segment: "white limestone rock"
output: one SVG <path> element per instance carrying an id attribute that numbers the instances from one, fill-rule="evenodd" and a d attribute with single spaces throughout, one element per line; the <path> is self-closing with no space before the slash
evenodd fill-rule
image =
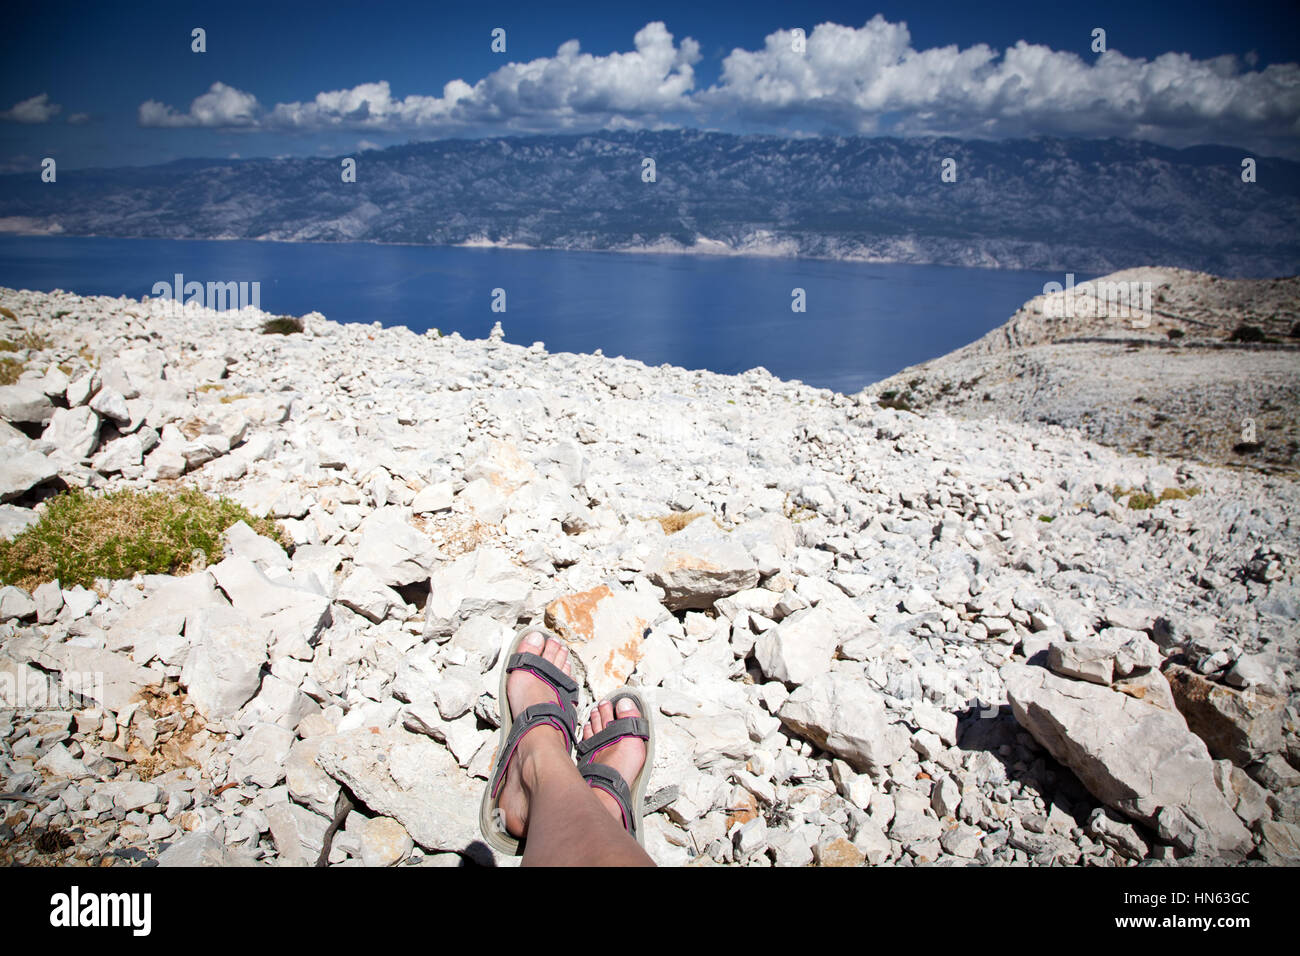
<path id="1" fill-rule="evenodd" d="M 432 541 L 409 523 L 401 510 L 393 508 L 385 508 L 377 511 L 363 521 L 358 531 L 359 540 L 354 557 L 355 564 L 368 566 L 385 585 L 400 586 L 411 584 L 428 578 L 437 561 L 437 553 Z"/>
<path id="2" fill-rule="evenodd" d="M 834 621 L 834 613 L 828 606 L 819 605 L 792 614 L 775 627 L 759 637 L 755 644 L 755 656 L 765 677 L 796 685 L 804 684 L 827 671 L 838 645 L 838 636 Z"/>
<path id="3" fill-rule="evenodd" d="M 42 439 L 54 446 L 56 456 L 64 460 L 75 461 L 88 457 L 98 443 L 101 422 L 99 416 L 89 408 L 83 407 L 54 410 L 42 435 Z"/>
<path id="4" fill-rule="evenodd" d="M 201 608 L 186 618 L 185 633 L 191 646 L 180 677 L 181 684 L 186 688 L 190 699 L 206 718 L 219 718 L 233 715 L 255 694 L 261 682 L 261 670 L 267 659 L 271 636 L 266 625 L 235 608 Z"/>
<path id="5" fill-rule="evenodd" d="M 1156 827 L 1162 816 L 1180 821 L 1180 826 L 1168 823 L 1169 835 L 1187 850 L 1230 855 L 1249 851 L 1252 840 L 1214 783 L 1212 762 L 1204 743 L 1189 731 L 1182 716 L 1095 684 L 1061 678 L 1041 668 L 1010 664 L 1003 671 L 1015 717 L 1056 759 L 1074 771 L 1084 785 L 1103 803 L 1149 826 Z"/>
<path id="6" fill-rule="evenodd" d="M 406 605 L 400 594 L 387 586 L 371 567 L 362 564 L 354 566 L 339 586 L 334 598 L 339 603 L 355 611 L 376 624 L 391 615 L 403 616 Z"/>
<path id="7" fill-rule="evenodd" d="M 231 754 L 228 774 L 231 779 L 241 781 L 248 780 L 258 787 L 269 788 L 279 783 L 285 776 L 285 762 L 295 738 L 291 730 L 268 723 L 259 723 L 241 738 Z"/>
<path id="8" fill-rule="evenodd" d="M 842 758 L 856 770 L 882 778 L 887 767 L 908 752 L 910 736 L 905 728 L 889 719 L 882 697 L 864 680 L 856 680 L 837 671 L 819 675 L 795 690 L 776 715 L 791 732 Z"/>
<path id="9" fill-rule="evenodd" d="M 427 737 L 396 728 L 375 734 L 368 727 L 320 738 L 317 761 L 322 769 L 351 790 L 369 809 L 398 821 L 420 847 L 432 851 L 469 851 L 474 844 L 488 854 L 478 833 L 478 815 L 482 781 L 472 781 L 462 772 L 454 757 L 442 746 Z"/>
<path id="10" fill-rule="evenodd" d="M 17 586 L 6 585 L 0 588 L 0 622 L 17 621 L 35 619 L 39 609 L 37 603 L 30 594 Z"/>
<path id="11" fill-rule="evenodd" d="M 668 536 L 646 563 L 646 573 L 652 582 L 666 591 L 664 604 L 672 610 L 712 607 L 716 600 L 756 586 L 760 576 L 752 557 L 738 539 L 733 540 L 706 519 L 698 519 L 676 534 Z"/>
<path id="12" fill-rule="evenodd" d="M 48 396 L 38 389 L 26 384 L 0 385 L 0 419 L 13 423 L 27 423 L 43 425 L 50 421 L 55 409 Z"/>
<path id="13" fill-rule="evenodd" d="M 15 452 L 6 451 L 0 457 L 0 500 L 9 501 L 20 497 L 31 489 L 55 477 L 58 473 L 58 466 L 43 454 L 33 450 Z"/>
<path id="14" fill-rule="evenodd" d="M 430 594 L 426 606 L 424 635 L 428 638 L 447 638 L 469 618 L 478 615 L 487 615 L 511 627 L 517 622 L 532 591 L 530 579 L 503 549 L 485 545 L 437 567 L 430 576 Z"/>

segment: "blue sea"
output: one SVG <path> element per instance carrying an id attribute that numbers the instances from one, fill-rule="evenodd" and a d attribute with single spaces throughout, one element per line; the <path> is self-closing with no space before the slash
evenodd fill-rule
<path id="1" fill-rule="evenodd" d="M 294 316 L 315 310 L 335 321 L 405 325 L 420 333 L 430 327 L 481 339 L 499 319 L 509 342 L 525 345 L 542 340 L 550 351 L 591 352 L 732 374 L 762 365 L 777 376 L 850 393 L 906 367 L 949 352 L 996 328 L 1049 281 L 1064 282 L 1062 273 L 767 258 L 378 245 L 365 243 L 313 243 L 0 236 L 0 286 L 47 291 L 58 288 L 82 294 L 142 296 L 180 272 L 187 282 L 260 282 L 261 309 Z M 495 289 L 505 290 L 505 313 L 491 311 Z M 803 289 L 806 312 L 791 311 L 794 289 Z"/>

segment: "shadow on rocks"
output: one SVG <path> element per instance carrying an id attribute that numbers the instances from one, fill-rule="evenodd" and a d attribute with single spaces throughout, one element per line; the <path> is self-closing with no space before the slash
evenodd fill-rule
<path id="1" fill-rule="evenodd" d="M 1054 804 L 1072 817 L 1082 827 L 1097 802 L 1069 768 L 1059 763 L 1020 726 L 1009 705 L 1004 704 L 995 709 L 972 707 L 958 714 L 958 748 L 969 754 L 984 752 L 996 759 L 1003 768 L 1007 784 L 993 783 L 991 789 L 995 796 L 1002 787 L 1017 784 L 1044 800 L 1048 813 Z M 1008 790 L 1005 800 L 994 801 L 1009 804 L 1012 794 Z M 981 779 L 981 791 L 989 792 Z M 968 757 L 963 765 L 972 766 Z M 977 777 L 982 775 L 976 766 Z"/>

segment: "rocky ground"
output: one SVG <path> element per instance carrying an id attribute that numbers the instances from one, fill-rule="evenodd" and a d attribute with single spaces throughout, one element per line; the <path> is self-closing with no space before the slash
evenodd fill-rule
<path id="1" fill-rule="evenodd" d="M 570 642 L 590 700 L 628 679 L 647 689 L 658 734 L 646 843 L 659 863 L 1134 866 L 1141 862 L 1300 862 L 1300 677 L 1297 670 L 1300 493 L 1290 478 L 1122 454 L 1059 426 L 911 413 L 773 378 L 760 368 L 735 377 L 511 344 L 331 322 L 313 312 L 300 335 L 262 335 L 260 312 L 165 315 L 162 303 L 0 290 L 22 378 L 0 390 L 2 533 L 11 536 L 38 517 L 42 499 L 64 487 L 202 488 L 280 521 L 289 550 L 237 524 L 226 536 L 225 559 L 185 575 L 0 590 L 0 688 L 77 689 L 67 705 L 0 709 L 0 852 L 8 862 L 441 865 L 493 859 L 477 832 L 477 804 L 493 758 L 501 646 L 520 624 L 543 620 Z"/>
<path id="2" fill-rule="evenodd" d="M 1294 474 L 1300 469 L 1300 336 L 1300 279 L 1230 280 L 1187 270 L 1146 268 L 1117 272 L 1099 281 L 1151 283 L 1150 314 L 1124 314 L 1123 304 L 1080 295 L 1067 302 L 1064 293 L 1038 296 L 1026 303 L 1007 323 L 966 347 L 901 372 L 864 390 L 864 397 L 969 418 L 988 417 L 1075 427 L 1090 439 L 1128 451 Z M 1242 324 L 1260 329 L 1265 342 L 1231 342 L 1233 332 Z"/>

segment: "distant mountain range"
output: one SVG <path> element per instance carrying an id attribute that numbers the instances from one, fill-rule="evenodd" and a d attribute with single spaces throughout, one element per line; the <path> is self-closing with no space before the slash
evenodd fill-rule
<path id="1" fill-rule="evenodd" d="M 1300 272 L 1300 162 L 1257 157 L 1256 182 L 1241 181 L 1243 150 L 1216 146 L 1174 149 L 1137 141 L 1040 138 L 1001 142 L 850 137 L 796 139 L 685 131 L 435 141 L 357 153 L 356 183 L 342 182 L 341 159 L 189 160 L 151 167 L 59 171 L 56 184 L 41 183 L 37 172 L 0 176 L 0 228 L 121 237 L 355 241 L 427 244 L 512 244 L 563 249 L 731 252 L 1101 273 L 1142 264 L 1176 266 L 1235 276 L 1269 276 Z M 955 159 L 956 182 L 940 181 L 944 159 Z M 656 182 L 642 181 L 645 158 L 654 159 Z"/>

